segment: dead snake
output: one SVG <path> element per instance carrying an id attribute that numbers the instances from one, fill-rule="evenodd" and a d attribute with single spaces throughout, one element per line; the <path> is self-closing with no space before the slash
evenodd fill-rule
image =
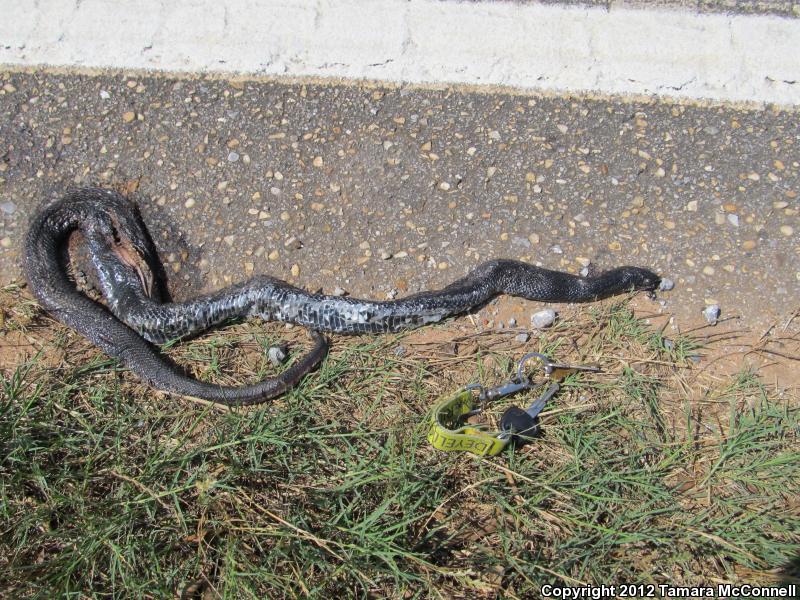
<path id="1" fill-rule="evenodd" d="M 31 223 L 25 241 L 23 267 L 33 293 L 48 313 L 83 335 L 157 389 L 228 405 L 255 404 L 277 396 L 298 382 L 325 355 L 326 343 L 318 330 L 346 334 L 392 332 L 437 321 L 482 304 L 500 293 L 546 302 L 584 302 L 634 290 L 655 290 L 661 279 L 650 270 L 630 266 L 616 268 L 592 277 L 581 277 L 511 260 L 493 260 L 482 264 L 462 278 L 439 291 L 429 291 L 390 301 L 375 301 L 310 293 L 276 278 L 261 275 L 210 294 L 180 303 L 162 302 L 161 283 L 155 276 L 159 263 L 155 249 L 134 205 L 116 192 L 86 187 L 69 193 L 59 201 L 40 210 Z M 313 349 L 283 373 L 250 386 L 228 387 L 201 382 L 183 374 L 148 342 L 158 343 L 196 334 L 230 319 L 249 316 L 294 323 L 307 327 L 314 341 Z M 68 274 L 65 246 L 71 233 L 81 231 L 107 305 L 98 304 L 79 291 Z"/>

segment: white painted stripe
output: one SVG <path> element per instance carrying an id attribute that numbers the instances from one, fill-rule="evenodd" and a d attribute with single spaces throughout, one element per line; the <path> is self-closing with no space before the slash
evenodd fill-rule
<path id="1" fill-rule="evenodd" d="M 22 66 L 39 65 L 272 75 L 349 78 L 420 83 L 456 83 L 498 85 L 526 89 L 648 95 L 800 105 L 800 20 L 760 15 L 695 14 L 685 11 L 595 8 L 497 2 L 460 2 L 429 0 L 0 0 L 0 63 Z"/>

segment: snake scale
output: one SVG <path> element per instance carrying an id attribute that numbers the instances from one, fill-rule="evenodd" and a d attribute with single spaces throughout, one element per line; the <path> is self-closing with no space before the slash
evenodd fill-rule
<path id="1" fill-rule="evenodd" d="M 23 267 L 33 293 L 50 315 L 80 333 L 157 389 L 228 405 L 255 404 L 279 395 L 295 384 L 323 358 L 327 345 L 320 331 L 348 334 L 392 332 L 438 321 L 484 303 L 500 293 L 546 302 L 584 302 L 634 290 L 655 290 L 661 279 L 650 270 L 634 267 L 619 267 L 592 277 L 581 277 L 511 260 L 494 260 L 481 264 L 470 273 L 441 290 L 423 292 L 392 301 L 375 301 L 310 293 L 275 278 L 262 275 L 186 302 L 163 302 L 156 251 L 134 204 L 113 191 L 91 188 L 74 190 L 58 201 L 41 209 L 33 218 L 25 240 Z M 198 381 L 185 375 L 151 344 L 193 335 L 234 318 L 249 316 L 294 323 L 307 327 L 314 343 L 312 350 L 278 376 L 248 386 L 228 387 Z M 67 240 L 76 230 L 81 233 L 107 305 L 103 306 L 80 292 L 68 273 Z"/>

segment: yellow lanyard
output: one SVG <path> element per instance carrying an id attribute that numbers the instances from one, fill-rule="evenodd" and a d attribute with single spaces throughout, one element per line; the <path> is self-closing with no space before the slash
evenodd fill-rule
<path id="1" fill-rule="evenodd" d="M 561 387 L 554 381 L 532 405 L 526 409 L 513 406 L 508 408 L 501 419 L 501 431 L 492 431 L 485 425 L 464 424 L 465 419 L 482 411 L 482 407 L 476 409 L 476 399 L 483 405 L 488 401 L 540 385 L 531 381 L 524 372 L 524 364 L 531 358 L 540 359 L 546 377 L 550 378 L 556 373 L 560 376 L 573 371 L 600 371 L 595 367 L 555 363 L 545 355 L 538 353 L 528 353 L 518 363 L 516 378 L 498 387 L 486 389 L 479 384 L 472 384 L 437 403 L 431 415 L 428 439 L 433 447 L 445 451 L 464 451 L 483 456 L 496 456 L 514 439 L 521 439 L 534 436 L 538 431 L 538 415 L 548 401 Z"/>

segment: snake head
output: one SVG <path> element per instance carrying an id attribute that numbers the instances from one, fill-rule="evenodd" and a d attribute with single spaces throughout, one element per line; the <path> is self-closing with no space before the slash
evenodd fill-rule
<path id="1" fill-rule="evenodd" d="M 620 270 L 625 282 L 625 287 L 632 290 L 643 291 L 652 291 L 657 290 L 661 282 L 661 277 L 655 273 L 647 269 L 636 267 L 622 267 Z"/>

